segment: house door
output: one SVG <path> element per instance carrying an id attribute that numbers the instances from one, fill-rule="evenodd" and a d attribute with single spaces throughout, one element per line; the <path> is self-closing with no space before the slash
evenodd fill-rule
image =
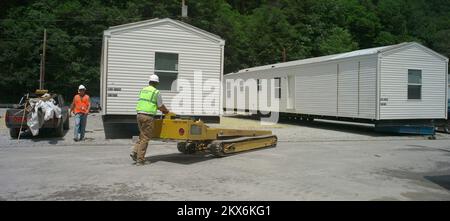
<path id="1" fill-rule="evenodd" d="M 287 85 L 286 89 L 287 89 L 286 109 L 294 109 L 295 104 L 295 76 L 290 75 L 290 76 L 287 77 Z"/>

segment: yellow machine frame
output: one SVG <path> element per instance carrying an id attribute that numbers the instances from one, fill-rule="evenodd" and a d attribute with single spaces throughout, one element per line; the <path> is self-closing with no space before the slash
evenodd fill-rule
<path id="1" fill-rule="evenodd" d="M 175 114 L 171 113 L 165 115 L 163 119 L 157 119 L 154 121 L 153 134 L 153 138 L 179 141 L 178 146 L 179 152 L 188 153 L 203 152 L 208 151 L 217 156 L 224 156 L 228 154 L 260 148 L 276 146 L 277 138 L 271 131 L 265 130 L 245 130 L 218 128 L 211 128 L 199 120 L 195 121 L 191 119 L 187 119 L 177 118 Z"/>

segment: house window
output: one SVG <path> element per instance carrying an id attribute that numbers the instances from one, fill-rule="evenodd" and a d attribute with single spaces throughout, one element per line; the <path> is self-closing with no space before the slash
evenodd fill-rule
<path id="1" fill-rule="evenodd" d="M 421 70 L 417 70 L 409 69 L 408 72 L 408 99 L 421 99 L 422 77 L 422 72 Z"/>
<path id="2" fill-rule="evenodd" d="M 163 90 L 176 91 L 177 87 L 176 83 L 178 76 L 178 54 L 172 53 L 168 53 L 156 52 L 155 55 L 155 74 L 159 76 L 159 80 L 160 82 L 158 88 L 158 89 Z"/>
<path id="3" fill-rule="evenodd" d="M 226 92 L 227 98 L 231 98 L 231 84 L 232 83 L 228 82 L 226 84 Z"/>
<path id="4" fill-rule="evenodd" d="M 257 91 L 261 91 L 262 89 L 261 83 L 261 79 L 257 79 Z"/>
<path id="5" fill-rule="evenodd" d="M 277 77 L 278 78 L 274 78 L 275 82 L 275 98 L 281 98 L 281 78 Z"/>

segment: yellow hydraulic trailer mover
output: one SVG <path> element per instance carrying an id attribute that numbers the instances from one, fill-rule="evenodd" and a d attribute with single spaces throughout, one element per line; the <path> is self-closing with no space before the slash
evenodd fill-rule
<path id="1" fill-rule="evenodd" d="M 220 157 L 239 152 L 268 147 L 275 147 L 277 143 L 277 138 L 271 131 L 263 130 L 244 130 L 217 128 L 212 128 L 206 125 L 201 120 L 195 121 L 192 119 L 185 119 L 177 117 L 174 113 L 170 113 L 165 115 L 163 119 L 154 119 L 153 138 L 165 140 L 173 140 L 178 141 L 177 147 L 180 152 L 187 154 L 191 154 L 199 152 L 210 152 L 215 156 Z"/>

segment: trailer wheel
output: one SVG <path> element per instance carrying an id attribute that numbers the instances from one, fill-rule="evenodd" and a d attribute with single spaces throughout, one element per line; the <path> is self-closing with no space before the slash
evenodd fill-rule
<path id="1" fill-rule="evenodd" d="M 188 143 L 187 142 L 186 149 L 186 153 L 189 154 L 193 154 L 197 151 L 196 146 L 197 148 L 197 144 L 192 142 Z"/>
<path id="2" fill-rule="evenodd" d="M 61 118 L 61 121 L 58 126 L 59 127 L 55 128 L 56 132 L 55 130 L 55 135 L 58 137 L 63 137 L 64 135 L 64 121 L 63 123 Z"/>
<path id="3" fill-rule="evenodd" d="M 211 152 L 213 156 L 218 158 L 225 157 L 226 155 L 223 151 L 223 145 L 220 143 L 214 143 L 214 142 L 210 144 L 209 143 L 208 148 Z"/>
<path id="4" fill-rule="evenodd" d="M 179 152 L 184 153 L 185 153 L 186 149 L 186 142 L 178 142 L 177 144 L 177 148 Z"/>
<path id="5" fill-rule="evenodd" d="M 14 139 L 17 138 L 18 138 L 20 131 L 20 129 L 16 128 L 11 128 L 9 129 L 10 137 Z"/>
<path id="6" fill-rule="evenodd" d="M 269 147 L 273 147 L 273 148 L 277 146 L 277 143 L 278 139 L 276 135 L 275 138 L 275 142 Z"/>
<path id="7" fill-rule="evenodd" d="M 64 130 L 69 130 L 69 116 L 67 116 L 65 121 L 64 122 L 64 127 L 63 125 Z"/>
<path id="8" fill-rule="evenodd" d="M 184 154 L 192 154 L 196 152 L 196 144 L 194 143 L 179 142 L 177 145 L 177 147 L 178 151 Z"/>

